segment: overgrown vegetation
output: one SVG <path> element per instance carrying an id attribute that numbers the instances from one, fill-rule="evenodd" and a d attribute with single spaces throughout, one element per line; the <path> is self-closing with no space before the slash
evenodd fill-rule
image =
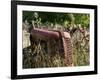
<path id="1" fill-rule="evenodd" d="M 73 61 L 74 66 L 84 66 L 89 65 L 89 47 L 89 32 L 90 20 L 90 16 L 89 14 L 69 13 L 60 13 L 44 12 L 37 12 L 27 11 L 23 11 L 23 32 L 25 29 L 26 33 L 30 33 L 31 29 L 33 28 L 37 28 L 53 30 L 59 30 L 66 31 L 70 33 L 73 47 Z M 58 49 L 54 54 L 56 55 L 52 56 L 46 52 L 46 49 L 48 48 L 43 48 L 43 44 L 42 46 L 38 41 L 38 44 L 34 46 L 35 50 L 37 47 L 37 51 L 34 50 L 34 51 L 31 50 L 31 46 L 23 47 L 23 68 L 31 68 L 48 67 L 59 67 L 66 66 L 65 62 L 64 61 L 64 57 L 63 57 L 60 55 L 65 53 L 63 51 L 60 53 Z M 24 38 L 27 36 L 23 36 L 23 43 L 25 40 Z M 29 36 L 27 40 L 26 38 L 26 42 L 29 42 Z M 56 47 L 59 45 L 55 44 Z M 36 53 L 34 56 L 33 53 Z"/>

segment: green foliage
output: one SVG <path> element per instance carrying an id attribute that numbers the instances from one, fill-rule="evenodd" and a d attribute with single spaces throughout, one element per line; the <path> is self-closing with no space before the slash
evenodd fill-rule
<path id="1" fill-rule="evenodd" d="M 89 27 L 89 22 L 90 18 L 89 14 L 85 14 L 73 13 L 58 13 L 54 12 L 56 13 L 52 12 L 37 12 L 27 11 L 23 11 L 23 23 L 26 19 L 30 24 L 32 20 L 38 23 L 45 24 L 46 23 L 50 23 L 51 25 L 51 22 L 54 26 L 55 24 L 66 25 L 67 27 L 68 23 L 70 25 L 71 24 L 75 24 L 76 25 L 81 24 L 83 28 L 84 27 Z"/>
<path id="2" fill-rule="evenodd" d="M 88 27 L 89 29 L 90 18 L 89 14 L 74 14 L 75 20 L 75 24 L 80 24 L 84 27 Z"/>

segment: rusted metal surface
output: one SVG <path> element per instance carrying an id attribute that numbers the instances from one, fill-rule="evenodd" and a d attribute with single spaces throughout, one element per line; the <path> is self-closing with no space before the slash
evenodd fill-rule
<path id="1" fill-rule="evenodd" d="M 31 36 L 35 39 L 36 38 L 37 40 L 37 37 L 43 39 L 44 40 L 45 39 L 49 41 L 47 41 L 49 46 L 47 47 L 50 48 L 52 47 L 50 47 L 52 39 L 61 39 L 62 41 L 63 46 L 64 50 L 64 55 L 66 66 L 72 66 L 73 61 L 72 56 L 72 47 L 70 34 L 68 32 L 58 31 L 45 30 L 41 29 L 33 29 L 31 32 Z M 50 50 L 49 48 L 49 52 L 49 53 L 53 54 L 52 53 Z"/>
<path id="2" fill-rule="evenodd" d="M 69 33 L 60 31 L 61 33 L 63 44 L 64 51 L 65 55 L 65 61 L 67 66 L 72 66 L 73 61 L 72 56 L 72 46 L 71 39 Z"/>
<path id="3" fill-rule="evenodd" d="M 36 36 L 43 37 L 52 38 L 59 39 L 60 36 L 58 32 L 51 31 L 42 29 L 38 29 L 36 28 L 31 31 L 32 36 Z"/>

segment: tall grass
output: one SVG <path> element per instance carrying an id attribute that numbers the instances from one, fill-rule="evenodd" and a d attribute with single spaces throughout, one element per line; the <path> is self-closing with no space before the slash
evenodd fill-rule
<path id="1" fill-rule="evenodd" d="M 59 53 L 59 50 L 57 50 L 53 53 L 51 53 L 55 55 L 48 54 L 48 53 L 46 49 L 48 48 L 44 48 L 43 45 L 38 42 L 38 44 L 34 46 L 34 50 L 32 50 L 32 45 L 30 45 L 30 41 L 29 38 L 30 34 L 26 32 L 24 32 L 23 35 L 23 68 L 38 68 L 53 67 L 62 67 L 66 66 L 65 61 L 63 56 L 60 55 L 63 54 L 64 56 L 64 51 L 60 51 Z M 85 38 L 84 37 L 84 36 L 80 31 L 76 30 L 71 37 L 73 48 L 73 66 L 85 66 L 90 64 L 89 58 L 90 60 L 89 47 L 89 41 L 90 40 L 85 39 L 87 38 L 89 39 L 89 36 Z M 60 48 L 58 47 L 58 43 L 55 44 L 56 48 Z M 62 49 L 62 46 L 61 47 Z"/>

